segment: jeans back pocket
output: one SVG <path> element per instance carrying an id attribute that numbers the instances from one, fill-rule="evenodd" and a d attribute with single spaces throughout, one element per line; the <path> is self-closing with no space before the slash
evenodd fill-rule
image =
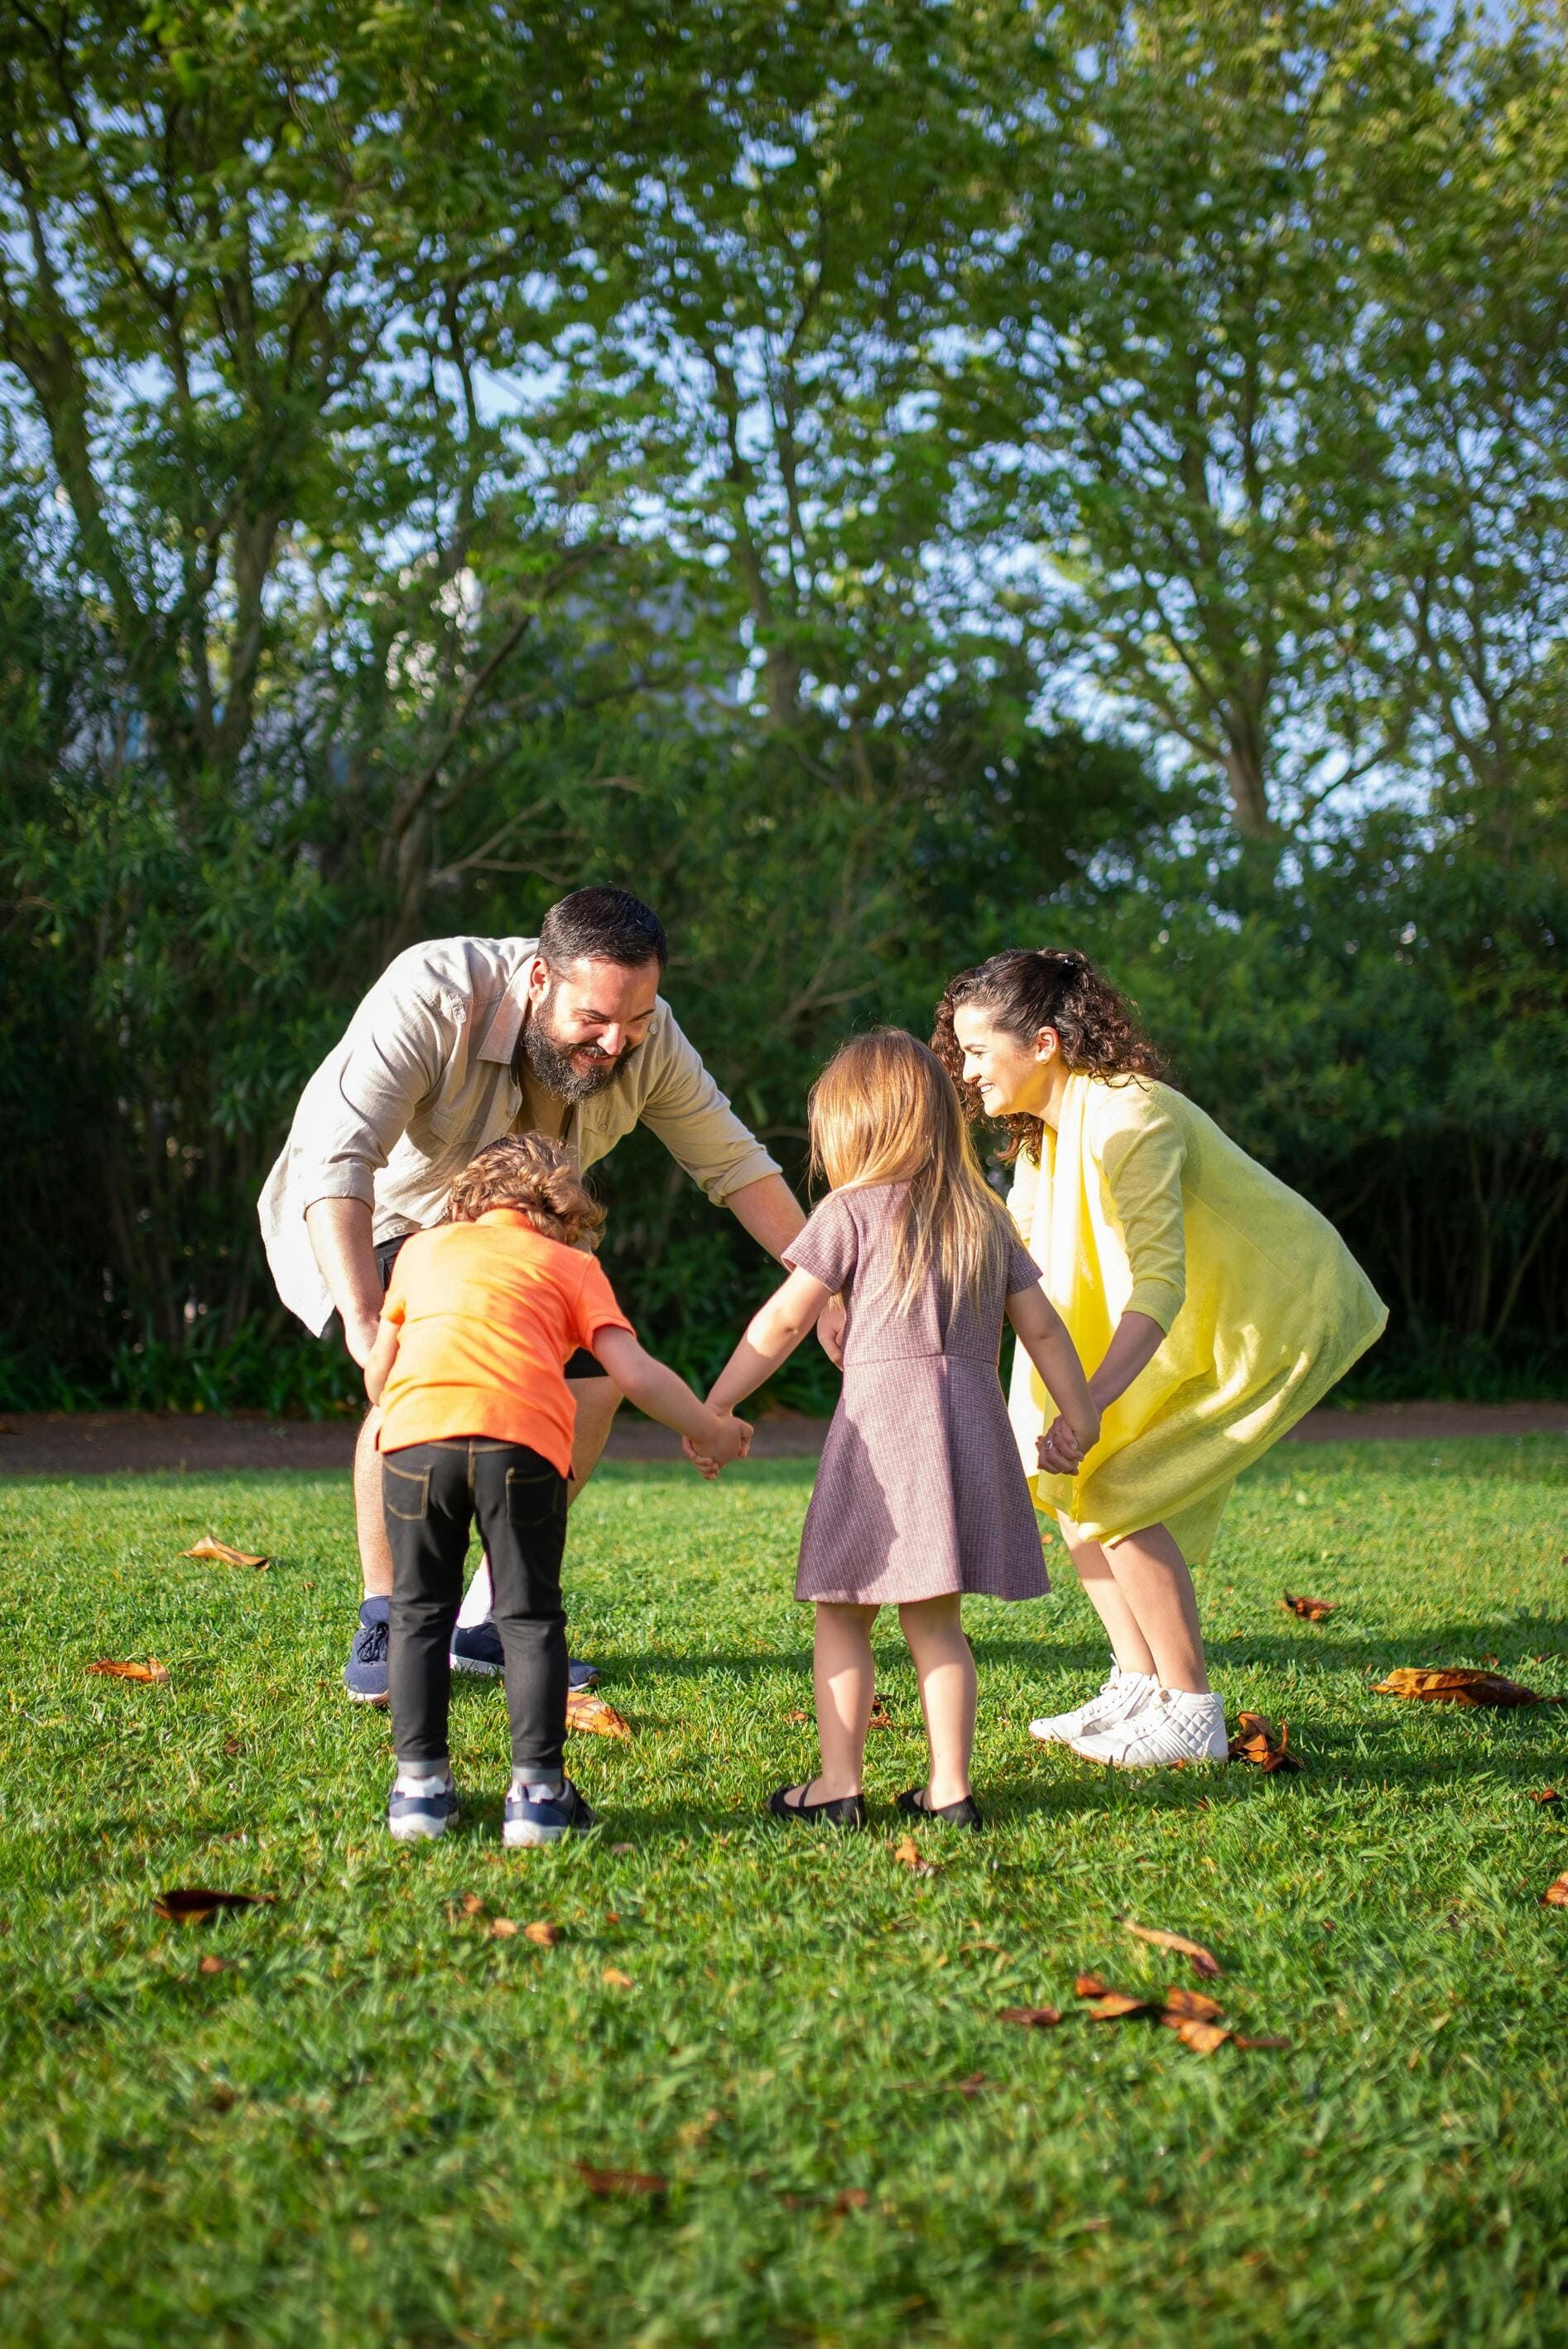
<path id="1" fill-rule="evenodd" d="M 509 1468 L 506 1473 L 506 1508 L 509 1523 L 522 1529 L 537 1528 L 552 1522 L 558 1513 L 564 1495 L 564 1481 L 555 1470 L 528 1471 Z"/>
<path id="2" fill-rule="evenodd" d="M 428 1515 L 430 1481 L 430 1469 L 411 1472 L 399 1467 L 387 1458 L 383 1460 L 383 1485 L 385 1507 L 388 1514 L 405 1521 L 422 1521 Z"/>

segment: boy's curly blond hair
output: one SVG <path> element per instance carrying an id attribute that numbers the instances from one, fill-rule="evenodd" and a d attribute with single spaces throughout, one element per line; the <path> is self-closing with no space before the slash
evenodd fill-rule
<path id="1" fill-rule="evenodd" d="M 534 1133 L 498 1139 L 479 1153 L 455 1182 L 447 1198 L 448 1221 L 472 1221 L 491 1208 L 507 1207 L 521 1213 L 541 1235 L 570 1246 L 585 1239 L 595 1247 L 606 1216 L 603 1208 L 591 1196 L 563 1147 Z"/>

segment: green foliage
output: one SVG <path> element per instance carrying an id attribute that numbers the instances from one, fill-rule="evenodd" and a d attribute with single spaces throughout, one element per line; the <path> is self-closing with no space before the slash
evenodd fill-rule
<path id="1" fill-rule="evenodd" d="M 1561 26 L 1526 6 L 1505 21 L 1326 0 L 1044 11 L 872 0 L 424 8 L 115 4 L 91 12 L 13 10 L 0 30 L 0 1079 L 25 1253 L 0 1393 L 331 1407 L 353 1381 L 284 1328 L 262 1263 L 253 1204 L 304 1081 L 389 955 L 419 936 L 527 931 L 564 888 L 613 877 L 657 903 L 675 938 L 672 999 L 736 1103 L 798 1177 L 808 1085 L 847 1026 L 892 1018 L 923 1032 L 944 977 L 1003 943 L 1073 936 L 1140 994 L 1199 1098 L 1339 1221 L 1395 1303 L 1396 1336 L 1366 1375 L 1491 1383 L 1562 1364 L 1563 723 L 1568 608 L 1562 396 L 1566 160 Z M 611 1269 L 649 1336 L 696 1375 L 712 1365 L 767 1271 L 748 1242 L 640 1144 L 606 1164 Z M 799 1363 L 780 1392 L 820 1402 L 825 1372 Z"/>

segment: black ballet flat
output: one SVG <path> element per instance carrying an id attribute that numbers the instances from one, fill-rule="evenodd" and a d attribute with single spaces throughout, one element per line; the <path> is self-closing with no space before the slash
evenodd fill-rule
<path id="1" fill-rule="evenodd" d="M 919 1818 L 938 1820 L 947 1824 L 979 1830 L 984 1826 L 984 1816 L 971 1795 L 948 1805 L 935 1807 L 922 1799 L 923 1788 L 911 1788 L 896 1797 L 896 1809 L 904 1816 Z"/>
<path id="2" fill-rule="evenodd" d="M 863 1829 L 868 1824 L 867 1806 L 862 1794 L 813 1803 L 789 1802 L 790 1785 L 783 1785 L 775 1790 L 767 1802 L 767 1809 L 774 1816 L 790 1822 L 824 1825 L 843 1829 Z"/>

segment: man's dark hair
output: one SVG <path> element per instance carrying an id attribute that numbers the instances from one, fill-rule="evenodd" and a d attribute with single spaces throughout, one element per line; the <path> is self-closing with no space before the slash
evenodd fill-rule
<path id="1" fill-rule="evenodd" d="M 603 885 L 579 889 L 551 906 L 542 920 L 537 950 L 552 969 L 561 970 L 581 959 L 601 960 L 631 969 L 655 960 L 662 975 L 668 960 L 667 938 L 663 925 L 648 906 L 626 891 Z"/>

